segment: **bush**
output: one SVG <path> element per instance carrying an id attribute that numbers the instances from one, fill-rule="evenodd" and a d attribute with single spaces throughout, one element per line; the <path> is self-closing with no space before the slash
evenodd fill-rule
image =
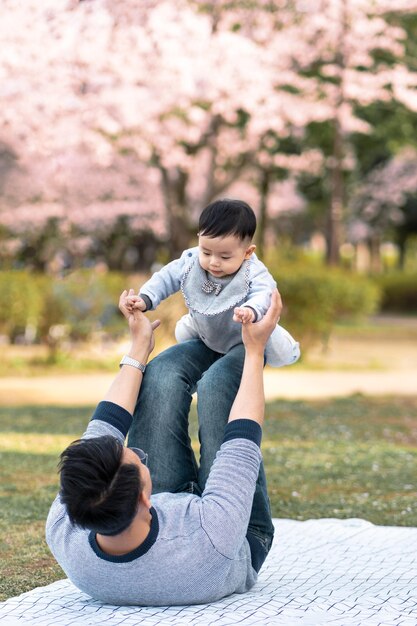
<path id="1" fill-rule="evenodd" d="M 284 312 L 282 318 L 282 323 L 302 345 L 303 352 L 318 341 L 327 342 L 336 322 L 346 319 L 357 319 L 375 312 L 378 307 L 380 296 L 380 290 L 374 282 L 361 276 L 355 275 L 343 270 L 326 268 L 319 265 L 310 265 L 299 264 L 280 268 L 275 275 L 284 303 Z"/>
<path id="2" fill-rule="evenodd" d="M 382 292 L 381 306 L 381 310 L 385 312 L 390 312 L 410 314 L 417 314 L 417 273 L 409 273 L 395 272 L 377 278 L 376 280 Z"/>
<path id="3" fill-rule="evenodd" d="M 52 359 L 65 341 L 75 342 L 89 340 L 96 331 L 104 331 L 113 337 L 127 334 L 126 326 L 117 308 L 118 299 L 122 289 L 132 287 L 136 290 L 146 279 L 142 276 L 127 277 L 122 274 L 110 272 L 102 273 L 92 270 L 76 271 L 61 279 L 15 271 L 0 272 L 0 330 L 13 341 L 18 333 L 22 333 L 29 327 L 33 329 L 33 337 L 49 346 Z M 314 263 L 307 264 L 299 259 L 292 263 L 285 263 L 274 273 L 284 300 L 283 324 L 302 344 L 303 352 L 316 341 L 327 341 L 336 321 L 347 318 L 352 319 L 372 313 L 376 310 L 379 299 L 379 288 L 372 282 L 362 277 L 340 270 L 331 270 Z M 162 325 L 156 336 L 159 348 L 174 341 L 174 330 L 176 322 L 186 311 L 181 294 L 176 294 L 150 314 L 151 319 L 161 318 Z"/>
<path id="4" fill-rule="evenodd" d="M 20 335 L 30 334 L 33 337 L 36 333 L 42 313 L 43 305 L 43 297 L 38 284 L 36 277 L 29 274 L 23 271 L 12 270 L 0 272 L 0 333 L 5 335 L 12 341 L 16 340 Z"/>
<path id="5" fill-rule="evenodd" d="M 103 330 L 113 334 L 125 332 L 125 326 L 117 307 L 118 297 L 126 285 L 126 277 L 116 273 L 100 273 L 85 270 L 74 272 L 62 279 L 43 275 L 11 270 L 0 272 L 0 332 L 8 337 L 12 343 L 21 335 L 27 334 L 28 339 L 44 342 L 55 350 L 64 339 L 75 341 L 89 339 L 94 331 Z"/>
<path id="6" fill-rule="evenodd" d="M 122 274 L 114 273 L 99 273 L 89 270 L 78 270 L 61 279 L 49 279 L 41 276 L 39 280 L 42 285 L 44 305 L 39 325 L 39 338 L 52 347 L 64 338 L 74 341 L 88 340 L 96 330 L 105 330 L 115 332 L 120 331 L 123 323 L 117 307 L 118 298 L 126 283 L 126 279 Z"/>

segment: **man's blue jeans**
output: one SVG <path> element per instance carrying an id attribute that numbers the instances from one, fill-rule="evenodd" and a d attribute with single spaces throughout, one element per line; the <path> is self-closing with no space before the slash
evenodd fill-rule
<path id="1" fill-rule="evenodd" d="M 148 464 L 152 479 L 154 493 L 189 491 L 201 496 L 214 459 L 222 443 L 225 426 L 241 380 L 244 358 L 244 348 L 242 344 L 237 345 L 225 355 L 212 351 L 200 339 L 192 339 L 173 346 L 157 356 L 147 366 L 129 435 L 129 445 L 140 447 L 148 453 Z M 271 545 L 274 532 L 263 464 L 262 463 L 256 485 L 248 532 L 259 540 L 267 555 Z M 198 466 L 192 449 L 188 428 L 188 418 L 192 395 L 197 390 L 197 410 L 199 423 L 200 461 Z"/>

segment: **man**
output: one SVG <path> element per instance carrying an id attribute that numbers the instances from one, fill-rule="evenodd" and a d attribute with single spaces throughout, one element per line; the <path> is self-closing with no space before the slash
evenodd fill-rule
<path id="1" fill-rule="evenodd" d="M 98 406 L 82 439 L 70 445 L 61 455 L 61 489 L 49 512 L 46 528 L 47 542 L 56 559 L 72 582 L 80 589 L 98 600 L 111 604 L 164 605 L 209 603 L 235 592 L 244 592 L 252 587 L 271 543 L 251 531 L 251 508 L 261 460 L 260 445 L 264 412 L 263 371 L 265 345 L 277 322 L 282 306 L 278 291 L 273 294 L 271 307 L 261 322 L 242 326 L 242 337 L 245 348 L 245 360 L 239 389 L 231 409 L 222 444 L 201 496 L 185 492 L 152 494 L 152 479 L 146 464 L 146 456 L 141 450 L 123 447 L 123 443 L 130 426 L 146 363 L 154 345 L 153 332 L 160 322 L 150 323 L 142 313 L 129 311 L 126 300 L 130 294 L 124 291 L 118 305 L 128 321 L 132 340 L 129 355 L 122 360 L 124 364 L 104 399 Z"/>

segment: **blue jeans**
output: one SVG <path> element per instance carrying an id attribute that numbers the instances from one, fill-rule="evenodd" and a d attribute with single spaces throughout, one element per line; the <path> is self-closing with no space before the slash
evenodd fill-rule
<path id="1" fill-rule="evenodd" d="M 153 484 L 153 493 L 189 491 L 201 495 L 203 491 L 210 469 L 223 440 L 224 429 L 241 380 L 244 358 L 244 348 L 242 344 L 237 345 L 225 355 L 212 351 L 198 338 L 173 346 L 157 356 L 147 366 L 129 434 L 129 445 L 139 447 L 148 452 L 148 462 Z M 261 465 L 254 496 L 248 532 L 262 546 L 266 556 L 271 546 L 274 532 L 263 464 Z M 192 395 L 197 390 L 197 409 L 199 425 L 200 457 L 198 465 L 192 448 L 188 428 L 188 419 Z"/>

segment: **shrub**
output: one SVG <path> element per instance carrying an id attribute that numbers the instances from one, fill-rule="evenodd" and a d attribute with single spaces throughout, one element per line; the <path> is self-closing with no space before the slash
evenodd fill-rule
<path id="1" fill-rule="evenodd" d="M 35 277 L 23 271 L 13 270 L 0 272 L 0 332 L 13 341 L 19 336 L 29 332 L 35 334 L 42 314 L 43 302 L 42 294 L 37 281 Z"/>
<path id="2" fill-rule="evenodd" d="M 102 273 L 92 270 L 78 270 L 63 278 L 58 278 L 15 271 L 0 272 L 0 330 L 12 340 L 30 326 L 38 340 L 48 345 L 52 359 L 65 341 L 82 341 L 90 339 L 96 331 L 104 331 L 113 337 L 126 334 L 126 326 L 117 308 L 118 298 L 124 288 L 134 287 L 135 292 L 146 279 L 143 275 L 126 277 L 122 274 L 110 272 Z M 285 263 L 274 273 L 284 300 L 283 324 L 302 344 L 303 352 L 316 341 L 327 341 L 336 321 L 346 318 L 351 319 L 372 313 L 376 310 L 379 299 L 379 288 L 370 280 L 341 270 L 327 269 L 320 265 L 312 263 L 308 264 L 299 259 L 291 263 Z M 152 319 L 161 318 L 162 325 L 156 336 L 159 349 L 174 341 L 174 330 L 176 322 L 186 311 L 181 294 L 175 294 L 149 315 Z"/>
<path id="3" fill-rule="evenodd" d="M 275 275 L 284 303 L 284 312 L 282 318 L 282 323 L 302 345 L 303 352 L 318 341 L 327 342 L 336 322 L 345 319 L 355 319 L 371 314 L 377 310 L 380 296 L 380 289 L 369 279 L 337 269 L 329 269 L 319 265 L 298 265 L 282 267 Z"/>
<path id="4" fill-rule="evenodd" d="M 114 334 L 125 332 L 125 326 L 117 307 L 118 298 L 126 283 L 126 279 L 122 274 L 112 273 L 99 273 L 88 270 L 73 272 L 63 279 L 39 274 L 33 274 L 22 271 L 12 270 L 0 272 L 0 333 L 5 335 L 14 343 L 20 336 L 25 335 L 27 340 L 38 340 L 55 349 L 66 338 L 74 341 L 89 339 L 95 330 L 104 330 Z"/>
<path id="5" fill-rule="evenodd" d="M 377 278 L 376 280 L 382 292 L 381 306 L 381 310 L 385 312 L 389 312 L 413 314 L 417 314 L 417 273 L 411 273 L 395 272 Z"/>
<path id="6" fill-rule="evenodd" d="M 42 340 L 52 347 L 55 343 L 59 343 L 64 338 L 75 341 L 86 340 L 97 330 L 115 330 L 120 329 L 122 322 L 117 306 L 118 299 L 121 292 L 125 287 L 126 279 L 122 274 L 114 273 L 99 273 L 89 270 L 78 270 L 61 279 L 54 279 L 42 278 L 44 304 L 39 326 L 39 335 Z"/>

